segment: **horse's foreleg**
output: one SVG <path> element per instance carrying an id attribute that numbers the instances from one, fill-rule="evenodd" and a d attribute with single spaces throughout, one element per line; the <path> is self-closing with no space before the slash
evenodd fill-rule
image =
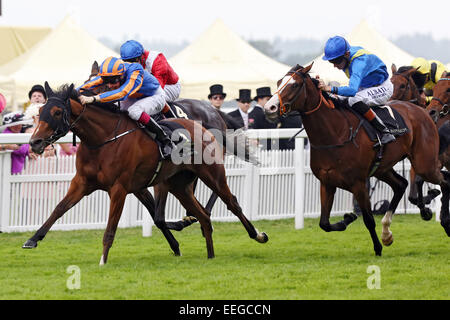
<path id="1" fill-rule="evenodd" d="M 323 230 L 327 232 L 336 231 L 345 231 L 347 226 L 357 219 L 357 217 L 354 213 L 346 214 L 344 216 L 344 220 L 334 224 L 330 224 L 330 215 L 333 203 L 336 190 L 336 187 L 328 186 L 321 182 L 320 188 L 321 210 L 320 220 L 319 225 Z"/>
<path id="2" fill-rule="evenodd" d="M 441 184 L 442 197 L 441 198 L 441 210 L 440 215 L 441 225 L 444 229 L 445 230 L 447 235 L 450 237 L 450 216 L 449 212 L 450 190 L 450 174 L 447 172 L 442 172 L 444 175 L 445 180 Z"/>
<path id="3" fill-rule="evenodd" d="M 390 246 L 393 242 L 393 237 L 390 228 L 392 221 L 392 217 L 408 185 L 408 181 L 400 175 L 393 169 L 386 174 L 377 178 L 385 182 L 393 189 L 394 195 L 390 203 L 389 207 L 384 216 L 382 220 L 382 241 L 385 246 Z"/>
<path id="4" fill-rule="evenodd" d="M 382 246 L 378 238 L 375 227 L 376 227 L 375 221 L 371 211 L 371 205 L 369 196 L 367 188 L 366 189 L 365 181 L 354 185 L 354 187 L 352 191 L 356 198 L 361 209 L 362 214 L 364 223 L 370 234 L 373 242 L 375 254 L 378 256 L 381 256 L 382 250 Z"/>
<path id="5" fill-rule="evenodd" d="M 106 264 L 108 256 L 109 251 L 113 243 L 118 224 L 121 216 L 127 193 L 125 189 L 120 183 L 116 183 L 109 191 L 110 201 L 110 208 L 107 226 L 104 234 L 103 241 L 103 254 L 100 260 L 100 265 Z"/>
<path id="6" fill-rule="evenodd" d="M 45 237 L 47 233 L 56 221 L 75 205 L 87 194 L 84 186 L 85 184 L 80 182 L 82 180 L 79 176 L 75 176 L 72 180 L 68 191 L 66 195 L 58 204 L 50 216 L 46 221 L 29 240 L 26 241 L 22 248 L 28 249 L 37 247 L 37 242 L 41 240 Z"/>
<path id="7" fill-rule="evenodd" d="M 412 204 L 417 205 L 417 196 L 418 198 L 417 191 L 417 186 L 415 182 L 416 176 L 413 166 L 410 169 L 410 179 L 411 183 L 410 188 L 408 199 Z"/>

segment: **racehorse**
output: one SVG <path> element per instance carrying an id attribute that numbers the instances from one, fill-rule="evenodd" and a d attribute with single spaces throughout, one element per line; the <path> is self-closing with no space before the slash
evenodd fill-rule
<path id="1" fill-rule="evenodd" d="M 114 113 L 94 104 L 82 105 L 79 100 L 77 91 L 73 90 L 73 85 L 64 87 L 55 93 L 46 82 L 45 87 L 49 101 L 40 109 L 40 121 L 29 142 L 34 153 L 41 154 L 46 146 L 53 143 L 70 130 L 80 138 L 81 142 L 77 152 L 76 173 L 70 184 L 68 192 L 39 230 L 22 246 L 26 248 L 35 248 L 39 240 L 43 239 L 57 219 L 87 195 L 96 190 L 106 190 L 110 197 L 110 209 L 108 221 L 103 240 L 103 253 L 99 264 L 106 263 L 109 251 L 112 245 L 127 193 L 133 193 L 149 207 L 155 207 L 155 202 L 147 187 L 156 185 L 166 189 L 174 195 L 188 211 L 195 215 L 200 223 L 206 240 L 207 258 L 214 258 L 211 221 L 209 216 L 193 194 L 193 182 L 198 177 L 224 201 L 228 209 L 238 217 L 246 229 L 250 237 L 261 243 L 269 241 L 267 235 L 256 230 L 243 214 L 235 196 L 231 194 L 226 181 L 224 166 L 220 161 L 213 161 L 211 165 L 205 163 L 195 164 L 194 158 L 176 165 L 168 160 L 161 160 L 156 142 L 124 113 Z M 222 158 L 224 152 L 211 133 L 194 121 L 183 119 L 166 120 L 180 126 L 196 141 L 200 141 L 200 151 L 213 150 L 212 156 Z M 154 220 L 171 244 L 172 250 L 179 254 L 178 244 L 167 228 L 165 222 L 164 211 L 157 208 Z M 202 137 L 194 136 L 195 132 Z"/>
<path id="2" fill-rule="evenodd" d="M 177 117 L 199 121 L 201 125 L 212 132 L 227 151 L 228 153 L 236 156 L 247 162 L 257 165 L 259 162 L 249 148 L 249 144 L 238 123 L 234 118 L 203 101 L 194 99 L 179 99 L 172 106 L 170 113 Z M 180 231 L 191 224 L 195 220 L 188 218 L 194 216 L 187 211 L 187 217 L 181 221 L 167 223 L 169 229 Z M 213 191 L 205 207 L 207 213 L 211 214 L 212 209 L 218 197 Z M 164 189 L 160 189 L 156 195 L 158 204 L 164 207 L 167 197 L 167 193 Z M 89 78 L 86 82 L 96 77 L 99 72 L 99 67 L 97 61 L 94 61 Z M 83 92 L 87 95 L 104 93 L 108 88 L 104 85 L 95 88 L 89 92 Z M 198 178 L 193 185 L 195 190 Z"/>
<path id="3" fill-rule="evenodd" d="M 410 66 L 403 66 L 398 69 L 394 63 L 391 67 L 392 73 L 391 82 L 393 83 L 394 91 L 390 99 L 391 101 L 395 100 L 408 101 L 413 103 L 423 108 L 426 108 L 426 100 L 420 93 L 412 77 L 412 75 L 418 70 Z M 418 189 L 422 187 L 423 181 L 419 178 L 417 178 L 413 168 L 410 169 L 410 180 L 411 182 L 408 199 L 412 204 L 417 205 Z M 430 189 L 427 195 L 423 199 L 424 204 L 428 204 L 441 193 L 438 189 Z M 432 211 L 428 208 L 424 208 L 426 209 L 420 210 L 421 216 L 423 220 L 431 220 L 432 216 Z"/>
<path id="4" fill-rule="evenodd" d="M 356 198 L 361 209 L 364 222 L 372 238 L 375 254 L 381 256 L 382 247 L 376 232 L 366 182 L 378 152 L 374 147 L 365 130 L 357 130 L 361 124 L 357 116 L 344 107 L 345 102 L 330 97 L 319 89 L 317 79 L 312 79 L 308 73 L 312 69 L 312 64 L 304 68 L 298 65 L 292 68 L 278 83 L 278 90 L 264 106 L 267 119 L 273 121 L 294 111 L 300 112 L 310 143 L 310 166 L 314 174 L 320 181 L 321 214 L 320 219 L 320 227 L 326 231 L 342 231 L 357 218 L 355 214 L 345 214 L 343 221 L 330 225 L 329 217 L 337 187 L 351 192 Z M 390 227 L 395 210 L 407 187 L 408 181 L 394 171 L 393 166 L 407 156 L 417 172 L 424 180 L 441 186 L 443 194 L 442 200 L 441 223 L 449 237 L 450 235 L 450 219 L 448 210 L 450 186 L 445 179 L 450 179 L 450 174 L 441 172 L 438 157 L 438 135 L 437 128 L 425 110 L 410 103 L 398 101 L 390 105 L 400 113 L 408 127 L 409 131 L 384 147 L 385 151 L 380 164 L 373 175 L 388 184 L 395 192 L 389 208 L 382 220 L 383 231 L 381 236 L 384 245 L 392 245 L 393 237 Z"/>

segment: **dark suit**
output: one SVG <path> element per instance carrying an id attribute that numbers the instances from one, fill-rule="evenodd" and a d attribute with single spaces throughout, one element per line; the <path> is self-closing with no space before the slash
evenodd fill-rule
<path id="1" fill-rule="evenodd" d="M 241 128 L 245 127 L 245 125 L 244 121 L 242 117 L 239 109 L 235 109 L 237 110 L 228 113 L 228 115 L 229 115 L 235 119 L 239 124 L 241 127 Z"/>
<path id="2" fill-rule="evenodd" d="M 277 127 L 277 125 L 268 121 L 265 116 L 264 110 L 261 106 L 257 105 L 253 108 L 253 109 L 249 114 L 249 129 L 273 129 Z M 272 141 L 269 139 L 263 139 L 265 140 L 260 140 L 260 144 L 262 144 L 264 149 L 270 150 L 271 148 Z"/>
<path id="3" fill-rule="evenodd" d="M 297 128 L 301 129 L 303 127 L 301 118 L 298 114 L 297 116 L 292 116 L 280 119 L 280 124 L 281 122 L 280 128 Z M 279 150 L 295 149 L 295 139 L 292 139 L 289 143 L 289 139 L 280 139 L 279 144 Z M 305 142 L 306 146 L 307 142 Z"/>

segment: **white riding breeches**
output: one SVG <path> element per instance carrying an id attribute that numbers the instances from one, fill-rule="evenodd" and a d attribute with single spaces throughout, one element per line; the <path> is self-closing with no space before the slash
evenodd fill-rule
<path id="1" fill-rule="evenodd" d="M 161 112 L 166 103 L 164 91 L 160 87 L 155 94 L 151 96 L 138 99 L 130 98 L 125 100 L 120 103 L 120 109 L 123 111 L 127 110 L 130 118 L 134 120 L 138 121 L 143 111 L 149 115 L 153 115 Z"/>
<path id="2" fill-rule="evenodd" d="M 179 97 L 181 89 L 181 85 L 179 80 L 176 84 L 170 85 L 165 85 L 164 90 L 163 88 L 164 91 L 166 102 L 171 102 L 175 101 Z"/>
<path id="3" fill-rule="evenodd" d="M 388 79 L 380 85 L 375 87 L 368 88 L 358 91 L 354 97 L 349 97 L 348 100 L 349 105 L 352 106 L 357 102 L 361 102 L 365 103 L 369 107 L 381 105 L 385 105 L 391 97 L 393 93 L 393 85 L 390 79 Z"/>

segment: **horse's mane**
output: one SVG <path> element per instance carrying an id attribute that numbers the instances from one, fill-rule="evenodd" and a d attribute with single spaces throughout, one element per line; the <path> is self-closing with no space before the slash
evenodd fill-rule
<path id="1" fill-rule="evenodd" d="M 410 66 L 401 66 L 397 71 L 396 73 L 402 73 L 412 69 L 414 67 Z"/>
<path id="2" fill-rule="evenodd" d="M 114 113 L 122 113 L 124 112 L 120 111 L 117 105 L 113 103 L 107 102 L 109 103 L 94 102 L 96 103 L 90 104 L 96 106 L 106 111 L 108 111 Z M 64 84 L 59 87 L 54 93 L 58 98 L 64 99 L 67 95 L 70 88 L 70 84 Z M 77 101 L 79 103 L 81 103 L 79 97 L 81 94 L 76 89 L 72 89 L 72 90 L 69 95 L 70 99 Z M 83 90 L 82 94 L 86 96 L 93 96 L 96 94 L 90 90 Z"/>

